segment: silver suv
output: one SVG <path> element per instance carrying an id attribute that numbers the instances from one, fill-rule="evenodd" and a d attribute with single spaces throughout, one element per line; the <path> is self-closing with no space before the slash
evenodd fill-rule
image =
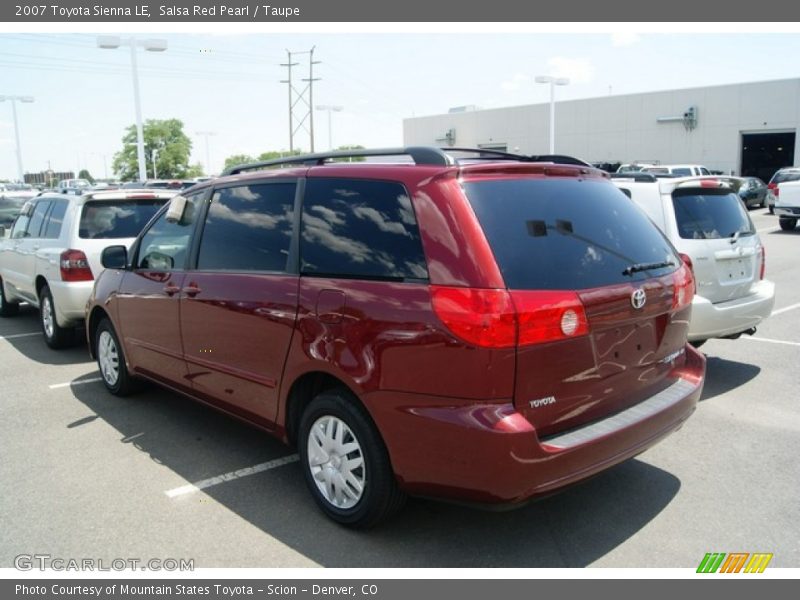
<path id="1" fill-rule="evenodd" d="M 164 190 L 119 191 L 88 193 L 81 196 L 57 194 L 45 194 L 25 204 L 15 222 L 7 239 L 0 240 L 0 316 L 7 317 L 17 313 L 20 302 L 27 302 L 39 308 L 42 330 L 47 344 L 54 349 L 73 343 L 76 326 L 83 320 L 85 308 L 96 277 L 102 269 L 100 258 L 103 249 L 110 245 L 129 245 L 157 211 L 176 192 Z"/>
<path id="2" fill-rule="evenodd" d="M 754 226 L 741 200 L 725 177 L 690 177 L 661 180 L 647 174 L 630 174 L 613 178 L 614 183 L 642 209 L 666 235 L 692 269 L 696 280 L 696 287 L 688 338 L 697 346 L 710 338 L 737 338 L 744 333 L 752 334 L 759 323 L 770 315 L 774 304 L 774 284 L 765 278 L 765 251 Z"/>

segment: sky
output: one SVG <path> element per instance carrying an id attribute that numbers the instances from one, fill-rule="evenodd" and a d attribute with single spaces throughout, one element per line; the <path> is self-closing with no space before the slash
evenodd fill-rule
<path id="1" fill-rule="evenodd" d="M 226 157 L 289 148 L 289 135 L 286 76 L 287 49 L 300 53 L 315 47 L 314 105 L 340 105 L 343 111 L 330 114 L 333 147 L 351 143 L 376 148 L 402 145 L 402 119 L 447 112 L 450 107 L 468 105 L 489 108 L 549 102 L 549 86 L 534 84 L 534 76 L 546 74 L 570 78 L 571 84 L 557 89 L 558 99 L 574 99 L 700 86 L 799 77 L 800 67 L 787 58 L 800 55 L 800 33 L 635 33 L 630 30 L 623 33 L 380 33 L 125 33 L 167 39 L 168 50 L 158 53 L 139 51 L 138 59 L 143 118 L 180 118 L 193 144 L 191 163 L 206 163 L 206 140 L 211 172 L 218 173 Z M 96 46 L 97 33 L 0 33 L 0 95 L 30 95 L 35 103 L 17 104 L 24 171 L 88 169 L 94 177 L 112 176 L 112 156 L 121 149 L 124 129 L 135 122 L 129 49 L 102 50 Z M 0 179 L 17 179 L 13 120 L 10 102 L 0 102 Z M 328 112 L 314 111 L 316 151 L 329 148 Z M 308 77 L 308 53 L 293 56 L 295 78 Z M 308 132 L 300 130 L 294 146 L 309 149 Z"/>

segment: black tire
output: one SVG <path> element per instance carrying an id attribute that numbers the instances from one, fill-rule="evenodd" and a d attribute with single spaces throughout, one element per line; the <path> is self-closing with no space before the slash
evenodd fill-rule
<path id="1" fill-rule="evenodd" d="M 307 485 L 318 505 L 326 515 L 338 523 L 355 528 L 366 528 L 371 527 L 386 519 L 401 508 L 405 500 L 405 495 L 398 487 L 385 445 L 371 418 L 348 390 L 336 389 L 323 392 L 314 398 L 302 415 L 298 434 L 298 447 L 301 465 Z M 340 443 L 352 445 L 353 441 L 359 449 L 340 455 L 331 448 L 324 456 L 330 459 L 325 463 L 312 465 L 309 456 L 309 439 L 316 424 L 320 433 L 343 431 Z M 325 486 L 326 472 L 331 480 L 339 477 L 340 489 L 349 489 L 350 497 L 341 496 L 344 502 L 356 502 L 351 506 L 337 506 L 335 502 L 329 500 L 320 488 Z M 340 485 L 346 482 L 344 477 L 350 475 L 364 483 L 361 492 L 351 485 Z M 345 471 L 345 463 L 356 460 L 361 456 L 361 466 Z M 315 435 L 313 443 L 320 444 L 321 438 Z M 329 489 L 333 491 L 333 484 L 329 484 Z"/>
<path id="2" fill-rule="evenodd" d="M 699 348 L 706 343 L 707 340 L 697 340 L 695 341 L 690 341 L 689 343 L 695 348 Z"/>
<path id="3" fill-rule="evenodd" d="M 120 344 L 119 339 L 111 323 L 107 318 L 103 318 L 96 330 L 94 337 L 94 350 L 103 383 L 108 391 L 117 396 L 127 396 L 139 390 L 141 386 L 140 381 L 131 375 L 128 371 L 123 350 Z M 112 377 L 104 366 L 103 361 L 106 355 L 101 353 L 101 345 L 109 342 L 113 345 L 117 359 L 116 364 L 116 380 Z"/>
<path id="4" fill-rule="evenodd" d="M 17 314 L 19 310 L 19 303 L 9 303 L 6 298 L 2 278 L 0 278 L 0 317 L 8 317 L 13 316 Z"/>
<path id="5" fill-rule="evenodd" d="M 780 228 L 785 231 L 791 231 L 795 229 L 797 219 L 791 218 L 786 218 L 780 217 L 779 222 Z"/>
<path id="6" fill-rule="evenodd" d="M 60 326 L 57 322 L 55 304 L 49 286 L 45 285 L 39 292 L 39 316 L 40 323 L 45 340 L 48 346 L 53 349 L 60 349 L 73 345 L 76 339 L 74 327 L 70 328 Z"/>

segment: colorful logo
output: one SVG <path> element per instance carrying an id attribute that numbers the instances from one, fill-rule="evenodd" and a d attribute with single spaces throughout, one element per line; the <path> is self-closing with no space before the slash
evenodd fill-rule
<path id="1" fill-rule="evenodd" d="M 737 573 L 741 572 L 748 573 L 763 573 L 773 557 L 773 553 L 706 553 L 699 565 L 696 572 L 699 573 Z"/>

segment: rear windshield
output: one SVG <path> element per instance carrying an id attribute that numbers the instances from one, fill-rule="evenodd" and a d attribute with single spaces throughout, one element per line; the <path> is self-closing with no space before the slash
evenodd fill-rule
<path id="1" fill-rule="evenodd" d="M 795 181 L 800 180 L 800 171 L 777 171 L 773 176 L 770 182 L 776 184 L 784 182 Z"/>
<path id="2" fill-rule="evenodd" d="M 673 203 L 679 235 L 684 239 L 716 239 L 733 237 L 737 232 L 741 235 L 755 235 L 755 228 L 738 196 L 725 190 L 700 192 L 689 190 L 673 192 Z"/>
<path id="3" fill-rule="evenodd" d="M 673 168 L 672 170 L 672 174 L 680 176 L 688 176 L 693 174 L 691 169 L 689 168 Z"/>
<path id="4" fill-rule="evenodd" d="M 162 205 L 166 204 L 166 199 L 147 199 L 145 200 L 112 200 L 87 202 L 84 206 L 82 211 L 79 232 L 79 237 L 86 239 L 105 239 L 128 238 L 136 237 L 141 230 L 149 221 Z"/>
<path id="5" fill-rule="evenodd" d="M 506 283 L 510 289 L 544 289 L 559 290 L 584 289 L 640 280 L 666 274 L 675 270 L 680 261 L 671 245 L 644 213 L 611 183 L 603 180 L 583 180 L 568 178 L 518 179 L 465 182 L 465 191 L 491 246 Z M 626 270 L 635 265 L 655 265 L 670 264 L 631 272 Z"/>

